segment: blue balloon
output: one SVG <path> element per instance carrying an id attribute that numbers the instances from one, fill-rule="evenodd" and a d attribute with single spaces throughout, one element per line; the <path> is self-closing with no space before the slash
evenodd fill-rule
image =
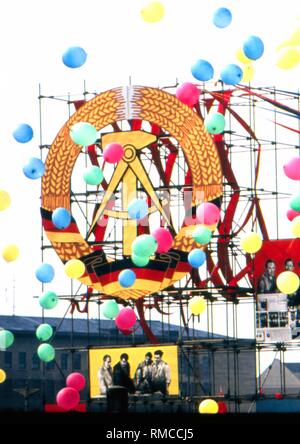
<path id="1" fill-rule="evenodd" d="M 192 66 L 191 70 L 192 74 L 197 80 L 202 81 L 206 81 L 211 80 L 214 74 L 214 70 L 212 66 L 208 61 L 200 59 L 201 60 L 196 61 L 194 65 Z"/>
<path id="2" fill-rule="evenodd" d="M 256 60 L 260 58 L 263 54 L 264 50 L 264 44 L 262 40 L 258 37 L 256 36 L 251 36 L 244 42 L 243 47 L 243 51 L 246 56 L 250 59 L 252 60 Z"/>
<path id="3" fill-rule="evenodd" d="M 76 68 L 80 67 L 85 63 L 87 58 L 87 54 L 83 48 L 79 47 L 71 47 L 67 49 L 67 51 L 63 54 L 62 59 L 62 60 L 65 65 L 70 68 Z"/>
<path id="4" fill-rule="evenodd" d="M 218 9 L 217 9 L 214 14 L 213 17 L 213 22 L 216 27 L 220 28 L 224 28 L 230 25 L 230 24 L 232 20 L 232 15 L 230 10 L 226 8 L 222 7 Z"/>
<path id="5" fill-rule="evenodd" d="M 126 288 L 131 287 L 134 283 L 136 279 L 136 275 L 135 275 L 134 271 L 133 271 L 129 269 L 122 270 L 118 277 L 118 280 L 121 286 Z"/>
<path id="6" fill-rule="evenodd" d="M 44 283 L 48 283 L 52 281 L 54 277 L 55 274 L 54 269 L 50 264 L 44 263 L 43 263 L 36 269 L 35 273 L 36 277 L 40 282 Z"/>
<path id="7" fill-rule="evenodd" d="M 56 228 L 60 229 L 64 229 L 66 228 L 70 225 L 71 221 L 71 215 L 69 211 L 67 209 L 63 208 L 57 208 L 53 211 L 52 216 L 52 221 Z"/>
<path id="8" fill-rule="evenodd" d="M 35 158 L 30 158 L 29 162 L 23 167 L 23 172 L 26 177 L 30 179 L 37 179 L 43 176 L 45 171 L 45 166 L 41 159 Z"/>
<path id="9" fill-rule="evenodd" d="M 204 263 L 206 260 L 206 254 L 200 249 L 193 249 L 188 255 L 188 260 L 189 264 L 194 268 L 197 268 L 204 264 Z"/>
<path id="10" fill-rule="evenodd" d="M 17 142 L 22 143 L 26 143 L 30 141 L 33 137 L 33 130 L 31 126 L 27 124 L 21 124 L 14 130 L 13 135 L 13 136 Z"/>
<path id="11" fill-rule="evenodd" d="M 230 85 L 234 85 L 240 82 L 243 76 L 243 72 L 241 68 L 237 65 L 235 64 L 228 64 L 221 72 L 220 77 L 222 81 L 226 84 Z"/>
<path id="12" fill-rule="evenodd" d="M 148 212 L 148 206 L 146 201 L 142 199 L 135 199 L 129 203 L 128 208 L 128 214 L 130 218 L 135 219 L 142 219 L 147 216 Z"/>

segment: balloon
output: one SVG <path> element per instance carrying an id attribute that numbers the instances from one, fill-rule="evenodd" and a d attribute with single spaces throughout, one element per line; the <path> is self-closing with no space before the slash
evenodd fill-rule
<path id="1" fill-rule="evenodd" d="M 56 228 L 61 229 L 65 229 L 70 225 L 71 221 L 71 216 L 70 212 L 67 209 L 60 207 L 54 210 L 52 214 L 52 222 Z"/>
<path id="2" fill-rule="evenodd" d="M 219 414 L 223 414 L 227 413 L 228 410 L 227 405 L 225 402 L 219 401 L 217 402 L 218 406 L 218 412 Z"/>
<path id="3" fill-rule="evenodd" d="M 297 237 L 300 237 L 300 215 L 299 215 L 293 219 L 291 226 L 291 230 L 293 234 Z"/>
<path id="4" fill-rule="evenodd" d="M 2 369 L 0 369 L 0 384 L 4 382 L 5 382 L 6 378 L 6 372 Z"/>
<path id="5" fill-rule="evenodd" d="M 98 137 L 97 134 L 97 129 L 91 124 L 87 122 L 78 122 L 71 127 L 70 132 L 70 136 L 74 143 L 78 145 L 86 146 L 93 145 L 96 141 Z"/>
<path id="6" fill-rule="evenodd" d="M 39 297 L 39 303 L 43 309 L 53 309 L 58 303 L 58 297 L 56 293 L 52 291 L 46 291 L 44 294 Z"/>
<path id="7" fill-rule="evenodd" d="M 139 267 L 143 267 L 147 265 L 148 264 L 150 259 L 149 256 L 140 256 L 133 253 L 131 256 L 131 259 L 134 264 L 135 265 Z"/>
<path id="8" fill-rule="evenodd" d="M 232 20 L 232 15 L 230 10 L 226 8 L 222 7 L 221 7 L 214 12 L 213 18 L 213 22 L 216 27 L 220 28 L 224 28 L 230 25 Z"/>
<path id="9" fill-rule="evenodd" d="M 206 254 L 200 249 L 193 249 L 188 255 L 188 261 L 190 265 L 194 268 L 197 268 L 204 264 L 204 263 L 206 260 Z"/>
<path id="10" fill-rule="evenodd" d="M 165 9 L 163 5 L 159 2 L 151 2 L 142 9 L 140 13 L 143 20 L 149 23 L 152 23 L 160 21 L 164 16 L 165 14 Z"/>
<path id="11" fill-rule="evenodd" d="M 236 53 L 236 57 L 238 61 L 246 65 L 249 65 L 252 61 L 252 60 L 245 56 L 244 52 L 243 51 L 241 47 Z"/>
<path id="12" fill-rule="evenodd" d="M 45 343 L 39 346 L 37 350 L 38 357 L 44 362 L 49 362 L 55 359 L 55 350 L 52 345 Z"/>
<path id="13" fill-rule="evenodd" d="M 11 346 L 13 344 L 14 340 L 14 336 L 12 332 L 4 329 L 5 330 L 0 330 L 0 350 L 5 350 Z"/>
<path id="14" fill-rule="evenodd" d="M 44 263 L 43 263 L 36 269 L 35 274 L 36 277 L 40 282 L 45 283 L 50 283 L 53 279 L 55 274 L 54 269 L 50 264 Z"/>
<path id="15" fill-rule="evenodd" d="M 292 196 L 291 200 L 290 201 L 290 208 L 295 211 L 300 211 L 300 194 Z"/>
<path id="16" fill-rule="evenodd" d="M 181 86 L 177 88 L 176 92 L 176 96 L 180 101 L 188 106 L 193 107 L 199 100 L 200 92 L 196 85 L 192 84 L 193 83 L 186 82 L 181 85 Z"/>
<path id="17" fill-rule="evenodd" d="M 286 70 L 295 68 L 299 63 L 300 61 L 300 51 L 296 48 L 288 48 L 282 52 L 279 58 L 276 63 L 277 66 L 282 69 L 286 69 Z"/>
<path id="18" fill-rule="evenodd" d="M 212 399 L 206 399 L 202 401 L 201 402 L 199 406 L 199 413 L 204 414 L 214 414 L 218 413 L 218 405 L 216 401 Z"/>
<path id="19" fill-rule="evenodd" d="M 81 260 L 77 259 L 72 259 L 68 261 L 67 261 L 64 266 L 65 273 L 66 273 L 68 277 L 73 278 L 80 278 L 85 272 L 85 265 Z"/>
<path id="20" fill-rule="evenodd" d="M 212 225 L 217 224 L 220 218 L 220 209 L 214 204 L 209 202 L 205 202 L 200 204 L 197 208 L 196 212 L 197 218 L 200 224 L 208 225 Z"/>
<path id="21" fill-rule="evenodd" d="M 15 260 L 16 260 L 19 255 L 19 249 L 16 245 L 12 244 L 11 244 L 9 245 L 8 245 L 3 249 L 2 254 L 3 259 L 7 262 L 11 262 Z"/>
<path id="22" fill-rule="evenodd" d="M 121 286 L 125 288 L 129 288 L 130 287 L 135 283 L 136 277 L 136 276 L 133 270 L 128 269 L 124 269 L 126 270 L 121 271 L 118 277 L 118 280 Z"/>
<path id="23" fill-rule="evenodd" d="M 121 330 L 128 330 L 132 327 L 133 327 L 137 319 L 136 315 L 133 309 L 129 308 L 130 307 L 126 307 L 121 309 L 118 315 L 115 319 L 116 326 Z"/>
<path id="24" fill-rule="evenodd" d="M 238 83 L 242 80 L 243 75 L 243 71 L 238 65 L 234 64 L 229 64 L 223 68 L 220 74 L 220 77 L 222 81 L 226 84 L 230 85 L 234 85 Z"/>
<path id="25" fill-rule="evenodd" d="M 290 294 L 294 293 L 298 290 L 299 286 L 299 278 L 296 273 L 289 271 L 285 271 L 281 273 L 277 277 L 276 281 L 277 287 L 280 291 L 281 292 L 285 294 Z"/>
<path id="26" fill-rule="evenodd" d="M 104 176 L 102 170 L 97 166 L 93 165 L 85 171 L 83 177 L 85 182 L 89 185 L 99 185 L 103 180 Z"/>
<path id="27" fill-rule="evenodd" d="M 293 180 L 300 180 L 300 157 L 298 156 L 296 157 L 294 157 L 287 162 L 283 167 L 284 172 L 287 177 Z"/>
<path id="28" fill-rule="evenodd" d="M 71 387 L 67 387 L 62 389 L 57 393 L 56 399 L 57 405 L 64 410 L 67 411 L 74 409 L 79 403 L 80 401 L 80 397 L 79 392 L 75 389 Z"/>
<path id="29" fill-rule="evenodd" d="M 256 253 L 262 246 L 262 240 L 261 236 L 257 233 L 253 232 L 251 232 L 244 235 L 241 240 L 241 248 L 247 253 Z"/>
<path id="30" fill-rule="evenodd" d="M 148 205 L 146 201 L 142 199 L 133 199 L 128 205 L 128 214 L 130 218 L 140 220 L 138 219 L 142 219 L 148 215 Z"/>
<path id="31" fill-rule="evenodd" d="M 146 256 L 150 256 L 154 254 L 156 250 L 158 245 L 156 240 L 152 235 L 144 234 L 139 236 L 133 241 L 132 245 L 132 249 L 133 253 L 139 256 L 145 257 Z"/>
<path id="32" fill-rule="evenodd" d="M 38 179 L 43 176 L 45 171 L 45 166 L 41 159 L 35 158 L 30 158 L 28 162 L 23 168 L 23 172 L 26 177 L 33 180 Z"/>
<path id="33" fill-rule="evenodd" d="M 203 226 L 204 227 L 199 227 L 194 230 L 192 236 L 195 240 L 196 242 L 201 244 L 204 245 L 208 244 L 210 242 L 212 235 L 212 233 L 207 227 Z"/>
<path id="34" fill-rule="evenodd" d="M 83 374 L 82 374 L 78 372 L 74 372 L 67 376 L 66 383 L 67 387 L 69 387 L 73 388 L 78 391 L 78 392 L 83 390 L 86 384 L 86 380 Z"/>
<path id="35" fill-rule="evenodd" d="M 293 221 L 294 218 L 298 216 L 300 216 L 300 212 L 296 211 L 292 209 L 288 209 L 290 210 L 287 210 L 287 218 L 291 221 Z"/>
<path id="36" fill-rule="evenodd" d="M 198 296 L 194 296 L 188 303 L 189 309 L 193 315 L 197 315 L 195 316 L 202 314 L 206 309 L 207 305 L 206 300 L 202 297 Z"/>
<path id="37" fill-rule="evenodd" d="M 102 310 L 103 316 L 108 319 L 113 319 L 118 315 L 119 311 L 119 307 L 116 301 L 114 300 L 109 300 L 104 302 Z"/>
<path id="38" fill-rule="evenodd" d="M 43 341 L 47 341 L 52 337 L 53 333 L 53 329 L 51 326 L 51 325 L 45 323 L 39 325 L 36 331 L 36 336 L 38 340 Z"/>
<path id="39" fill-rule="evenodd" d="M 212 66 L 208 61 L 202 59 L 198 59 L 192 67 L 191 70 L 192 74 L 197 80 L 202 81 L 207 81 L 213 78 L 214 74 L 214 70 Z"/>
<path id="40" fill-rule="evenodd" d="M 87 57 L 87 54 L 83 48 L 79 47 L 71 47 L 66 50 L 62 56 L 62 60 L 65 66 L 69 67 L 70 68 L 78 68 L 82 66 L 86 61 Z"/>
<path id="41" fill-rule="evenodd" d="M 223 133 L 226 123 L 225 119 L 223 115 L 223 114 L 217 112 L 215 113 L 209 113 L 205 119 L 204 120 L 204 124 L 209 134 L 218 134 Z"/>
<path id="42" fill-rule="evenodd" d="M 11 202 L 10 195 L 4 190 L 0 190 L 0 211 L 4 211 L 5 210 L 9 207 Z"/>
<path id="43" fill-rule="evenodd" d="M 256 60 L 260 58 L 263 54 L 264 50 L 264 46 L 263 42 L 259 37 L 255 36 L 251 36 L 244 42 L 243 47 L 244 54 L 251 60 Z"/>
<path id="44" fill-rule="evenodd" d="M 106 146 L 103 152 L 103 157 L 106 162 L 111 163 L 116 163 L 120 161 L 123 158 L 124 154 L 124 150 L 122 145 L 118 143 L 111 143 L 107 145 Z"/>
<path id="45" fill-rule="evenodd" d="M 241 81 L 244 83 L 248 83 L 253 80 L 254 76 L 254 67 L 250 64 L 249 64 L 243 67 L 243 76 Z"/>
<path id="46" fill-rule="evenodd" d="M 168 252 L 171 248 L 173 244 L 173 238 L 170 232 L 166 229 L 162 227 L 158 227 L 160 228 L 155 229 L 151 234 L 157 242 L 158 246 L 157 247 L 157 253 L 164 253 Z"/>
<path id="47" fill-rule="evenodd" d="M 33 137 L 33 130 L 31 126 L 27 124 L 21 124 L 17 126 L 13 133 L 13 136 L 17 142 L 22 143 L 26 143 L 30 141 Z"/>

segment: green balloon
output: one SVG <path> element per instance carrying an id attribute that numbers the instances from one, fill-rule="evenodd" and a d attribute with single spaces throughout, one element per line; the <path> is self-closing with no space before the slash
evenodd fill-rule
<path id="1" fill-rule="evenodd" d="M 43 295 L 39 297 L 39 302 L 41 306 L 45 309 L 53 309 L 58 303 L 58 297 L 56 293 L 52 291 L 46 291 Z"/>
<path id="2" fill-rule="evenodd" d="M 42 324 L 40 325 L 39 325 L 36 331 L 36 336 L 38 340 L 43 341 L 47 341 L 52 337 L 53 333 L 53 328 L 48 324 Z"/>
<path id="3" fill-rule="evenodd" d="M 109 300 L 105 302 L 104 302 L 102 310 L 103 315 L 105 318 L 112 319 L 116 318 L 116 317 L 119 313 L 119 307 L 115 300 Z"/>
<path id="4" fill-rule="evenodd" d="M 223 114 L 216 112 L 218 113 L 213 113 L 208 115 L 204 120 L 204 124 L 209 134 L 219 134 L 223 132 L 226 124 L 225 118 L 224 118 Z"/>
<path id="5" fill-rule="evenodd" d="M 204 245 L 208 244 L 210 242 L 212 235 L 212 233 L 208 228 L 204 227 L 199 227 L 193 232 L 192 236 L 195 240 L 196 242 L 201 244 Z"/>
<path id="6" fill-rule="evenodd" d="M 86 183 L 90 185 L 99 185 L 102 181 L 104 176 L 102 170 L 97 166 L 91 166 L 90 168 L 85 171 L 83 176 Z"/>
<path id="7" fill-rule="evenodd" d="M 131 259 L 134 264 L 139 267 L 143 267 L 147 265 L 148 265 L 150 258 L 147 256 L 139 256 L 134 253 L 131 255 Z"/>
<path id="8" fill-rule="evenodd" d="M 290 203 L 290 207 L 294 210 L 299 212 L 300 210 L 300 194 L 296 195 L 295 195 L 291 198 Z"/>
<path id="9" fill-rule="evenodd" d="M 70 136 L 74 143 L 85 146 L 91 145 L 95 143 L 97 139 L 97 131 L 95 127 L 89 123 L 87 122 L 78 122 L 71 127 L 70 132 Z"/>
<path id="10" fill-rule="evenodd" d="M 13 333 L 7 330 L 0 330 L 0 350 L 5 350 L 10 347 L 13 343 L 14 341 L 14 337 Z"/>
<path id="11" fill-rule="evenodd" d="M 156 250 L 158 245 L 156 240 L 153 236 L 146 234 L 138 236 L 133 242 L 132 245 L 132 250 L 135 255 L 143 257 L 148 257 L 152 255 L 153 255 Z"/>
<path id="12" fill-rule="evenodd" d="M 42 344 L 38 347 L 37 352 L 37 353 L 41 361 L 46 362 L 46 363 L 51 361 L 55 359 L 55 349 L 49 344 Z"/>

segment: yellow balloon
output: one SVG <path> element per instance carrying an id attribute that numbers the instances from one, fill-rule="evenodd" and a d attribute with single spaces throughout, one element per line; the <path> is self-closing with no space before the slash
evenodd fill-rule
<path id="1" fill-rule="evenodd" d="M 207 306 L 206 300 L 202 297 L 198 296 L 194 296 L 188 303 L 189 309 L 193 315 L 199 315 L 204 312 Z"/>
<path id="2" fill-rule="evenodd" d="M 296 273 L 290 271 L 286 271 L 279 274 L 276 280 L 277 287 L 280 291 L 281 292 L 285 294 L 291 294 L 296 292 L 299 287 L 299 278 Z"/>
<path id="3" fill-rule="evenodd" d="M 294 31 L 289 41 L 290 41 L 290 46 L 300 46 L 300 27 L 295 31 Z"/>
<path id="4" fill-rule="evenodd" d="M 67 262 L 66 263 L 64 267 L 66 273 L 68 277 L 73 278 L 80 278 L 85 272 L 85 264 L 81 261 L 78 259 L 72 259 Z"/>
<path id="5" fill-rule="evenodd" d="M 10 262 L 16 260 L 19 255 L 19 249 L 16 245 L 12 244 L 10 244 L 5 247 L 2 252 L 2 256 L 5 261 Z"/>
<path id="6" fill-rule="evenodd" d="M 300 237 L 300 216 L 298 216 L 294 218 L 291 224 L 291 230 L 293 234 L 297 237 Z"/>
<path id="7" fill-rule="evenodd" d="M 276 63 L 277 66 L 282 69 L 286 69 L 286 70 L 295 68 L 299 63 L 300 61 L 300 51 L 296 48 L 294 48 L 290 47 L 282 52 L 279 58 Z"/>
<path id="8" fill-rule="evenodd" d="M 152 23 L 160 21 L 164 16 L 165 12 L 165 9 L 163 5 L 159 2 L 151 2 L 142 9 L 140 13 L 143 20 L 149 23 Z"/>
<path id="9" fill-rule="evenodd" d="M 6 378 L 6 372 L 2 369 L 0 369 L 0 384 L 4 382 L 5 382 Z"/>
<path id="10" fill-rule="evenodd" d="M 244 64 L 250 64 L 254 61 L 250 59 L 244 54 L 242 47 L 236 52 L 236 56 L 237 60 Z"/>
<path id="11" fill-rule="evenodd" d="M 245 252 L 250 253 L 255 253 L 261 248 L 262 244 L 262 240 L 261 236 L 258 233 L 252 232 L 247 234 L 241 239 L 241 247 Z"/>
<path id="12" fill-rule="evenodd" d="M 254 69 L 253 65 L 249 64 L 247 65 L 245 65 L 243 69 L 243 73 L 242 82 L 247 83 L 253 80 L 254 76 Z"/>
<path id="13" fill-rule="evenodd" d="M 5 190 L 0 190 L 0 211 L 2 211 L 6 209 L 10 206 L 11 201 L 10 196 Z"/>
<path id="14" fill-rule="evenodd" d="M 199 406 L 199 413 L 204 414 L 214 414 L 218 413 L 219 407 L 216 401 L 212 399 L 206 399 L 202 401 L 201 402 Z"/>

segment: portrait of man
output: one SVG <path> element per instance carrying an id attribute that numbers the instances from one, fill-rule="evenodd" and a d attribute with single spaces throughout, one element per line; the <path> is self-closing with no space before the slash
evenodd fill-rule
<path id="1" fill-rule="evenodd" d="M 97 374 L 97 378 L 99 383 L 100 393 L 102 395 L 106 395 L 107 393 L 107 389 L 112 386 L 113 382 L 113 370 L 111 364 L 111 356 L 107 354 L 103 356 L 103 362 Z"/>
<path id="2" fill-rule="evenodd" d="M 152 365 L 152 391 L 153 393 L 157 392 L 161 392 L 162 394 L 167 395 L 168 393 L 169 386 L 171 382 L 171 374 L 169 365 L 164 361 L 162 359 L 163 353 L 160 349 L 154 352 L 154 361 Z"/>

